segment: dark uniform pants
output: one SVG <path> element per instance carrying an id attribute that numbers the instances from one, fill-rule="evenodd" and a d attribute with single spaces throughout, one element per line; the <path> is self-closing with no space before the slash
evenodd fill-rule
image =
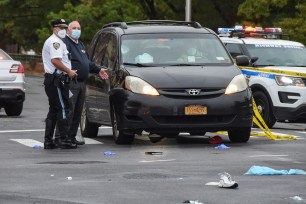
<path id="1" fill-rule="evenodd" d="M 49 142 L 52 141 L 54 129 L 57 122 L 59 130 L 61 140 L 65 140 L 68 135 L 68 122 L 69 106 L 68 102 L 69 98 L 69 83 L 61 82 L 60 80 L 56 80 L 54 75 L 50 74 L 45 74 L 44 87 L 45 85 L 45 91 L 49 101 L 49 109 L 46 120 L 45 138 L 45 142 Z"/>
<path id="2" fill-rule="evenodd" d="M 85 98 L 86 86 L 84 82 L 80 82 L 74 83 L 73 81 L 70 85 L 70 89 L 73 95 L 70 99 L 71 101 L 70 105 L 71 105 L 70 111 L 69 122 L 70 127 L 69 129 L 69 133 L 71 137 L 75 137 L 77 134 L 78 129 L 81 117 L 83 107 Z"/>
<path id="3" fill-rule="evenodd" d="M 68 136 L 71 138 L 75 138 L 77 134 L 78 129 L 81 118 L 84 102 L 85 98 L 86 88 L 85 82 L 78 81 L 77 83 L 73 82 L 71 82 L 69 88 L 73 95 L 72 96 L 69 101 L 69 114 L 68 121 L 69 127 Z M 58 127 L 56 129 L 55 138 L 59 137 L 60 133 Z"/>

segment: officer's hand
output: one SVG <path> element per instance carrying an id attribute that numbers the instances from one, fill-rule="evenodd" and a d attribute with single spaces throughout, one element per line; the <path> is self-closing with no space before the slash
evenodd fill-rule
<path id="1" fill-rule="evenodd" d="M 101 68 L 99 73 L 98 73 L 100 78 L 101 78 L 105 80 L 109 78 L 109 77 L 106 71 L 108 69 L 105 69 Z"/>
<path id="2" fill-rule="evenodd" d="M 78 76 L 77 75 L 76 70 L 71 70 L 67 73 L 70 78 L 74 78 Z"/>

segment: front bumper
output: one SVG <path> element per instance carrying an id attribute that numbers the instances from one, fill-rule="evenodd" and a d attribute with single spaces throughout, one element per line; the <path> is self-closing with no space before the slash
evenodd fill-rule
<path id="1" fill-rule="evenodd" d="M 301 105 L 295 108 L 281 107 L 273 107 L 273 112 L 277 120 L 301 120 L 306 121 L 306 104 L 301 104 Z"/>
<path id="2" fill-rule="evenodd" d="M 143 130 L 153 133 L 159 133 L 209 131 L 225 131 L 243 128 L 250 128 L 252 125 L 252 119 L 253 111 L 252 107 L 251 94 L 249 90 L 230 95 L 222 95 L 206 97 L 171 97 L 162 95 L 158 96 L 150 96 L 133 93 L 123 89 L 119 89 L 111 96 L 111 100 L 119 117 L 117 118 L 119 131 L 120 130 L 135 132 L 139 132 Z M 185 115 L 184 110 L 187 105 L 201 105 L 207 107 L 207 115 Z"/>

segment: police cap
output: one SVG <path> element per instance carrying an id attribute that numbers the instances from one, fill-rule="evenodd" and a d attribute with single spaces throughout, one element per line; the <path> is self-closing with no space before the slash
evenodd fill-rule
<path id="1" fill-rule="evenodd" d="M 51 23 L 52 27 L 60 27 L 67 28 L 68 26 L 67 21 L 66 21 L 63 19 L 55 19 L 57 20 L 53 20 Z"/>

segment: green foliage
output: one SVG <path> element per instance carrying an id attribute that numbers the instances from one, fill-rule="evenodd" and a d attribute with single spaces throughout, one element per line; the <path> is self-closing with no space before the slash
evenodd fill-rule
<path id="1" fill-rule="evenodd" d="M 245 2 L 240 5 L 239 8 L 238 12 L 238 16 L 242 17 L 243 20 L 246 21 L 252 22 L 253 24 L 258 26 L 258 24 L 265 23 L 265 22 L 269 24 L 279 15 L 281 15 L 281 9 L 283 8 L 287 5 L 288 1 L 289 0 L 255 0 L 257 1 L 251 0 L 245 0 Z"/>
<path id="2" fill-rule="evenodd" d="M 37 29 L 46 25 L 44 20 L 46 13 L 53 11 L 57 11 L 62 9 L 62 3 L 66 0 L 51 1 L 29 0 L 0 0 L 0 14 L 1 12 L 0 21 L 0 32 L 1 36 L 3 36 L 0 40 L 0 46 L 3 47 L 10 44 L 15 44 L 21 45 L 27 49 L 34 48 L 41 49 L 38 40 Z"/>
<path id="3" fill-rule="evenodd" d="M 239 6 L 238 15 L 243 19 L 238 23 L 245 25 L 259 26 L 266 27 L 281 27 L 285 33 L 287 33 L 291 36 L 291 40 L 295 40 L 306 44 L 306 26 L 305 22 L 306 18 L 306 4 L 305 0 L 256 0 L 258 1 L 251 0 L 247 0 Z"/>
<path id="4" fill-rule="evenodd" d="M 143 14 L 140 6 L 135 4 L 133 0 L 106 0 L 102 1 L 96 0 L 82 0 L 76 5 L 72 5 L 71 1 L 67 1 L 64 5 L 64 9 L 56 13 L 52 12 L 46 17 L 50 21 L 57 18 L 63 18 L 69 21 L 76 20 L 80 22 L 82 31 L 81 38 L 85 43 L 89 43 L 91 39 L 98 30 L 102 28 L 104 24 L 114 21 L 128 21 L 135 20 L 145 15 Z M 42 45 L 46 38 L 46 31 L 45 27 L 40 29 L 39 30 L 39 41 Z"/>
<path id="5" fill-rule="evenodd" d="M 302 2 L 304 3 L 299 3 L 296 7 L 297 12 L 296 13 L 296 17 L 292 18 L 287 18 L 281 19 L 283 20 L 278 23 L 275 24 L 283 28 L 285 32 L 289 34 L 293 40 L 295 40 L 301 42 L 306 45 L 306 2 Z"/>
<path id="6" fill-rule="evenodd" d="M 76 20 L 80 22 L 82 29 L 81 39 L 88 45 L 96 32 L 109 22 L 120 21 L 149 20 L 148 19 L 160 20 L 164 19 L 181 20 L 185 20 L 185 0 L 60 0 L 52 1 L 30 0 L 0 0 L 0 47 L 4 48 L 8 45 L 16 44 L 27 49 L 36 49 L 39 53 L 44 42 L 52 33 L 50 21 L 57 18 L 63 18 L 69 21 Z M 266 27 L 279 26 L 292 36 L 292 39 L 306 43 L 306 30 L 305 26 L 306 4 L 305 0 L 192 0 L 192 20 L 197 21 L 202 25 L 215 30 L 219 27 L 230 27 L 238 23 L 245 25 L 253 25 Z"/>

